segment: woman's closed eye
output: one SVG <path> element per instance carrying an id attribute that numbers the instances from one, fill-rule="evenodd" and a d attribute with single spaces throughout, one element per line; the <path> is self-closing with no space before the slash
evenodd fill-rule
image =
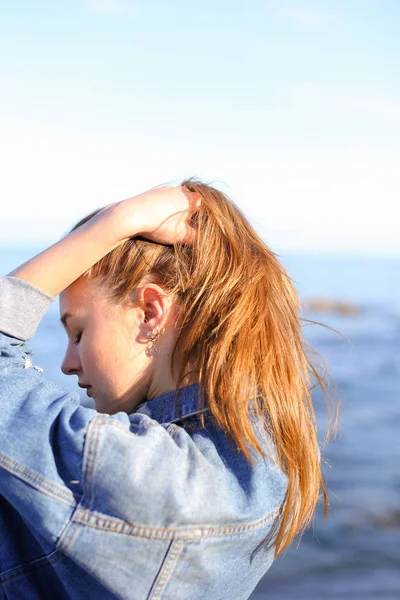
<path id="1" fill-rule="evenodd" d="M 80 341 L 82 336 L 82 332 L 80 332 L 76 337 L 73 343 L 76 345 L 78 345 Z"/>

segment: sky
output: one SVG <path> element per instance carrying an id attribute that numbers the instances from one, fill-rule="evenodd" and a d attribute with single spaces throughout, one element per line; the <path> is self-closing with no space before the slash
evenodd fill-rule
<path id="1" fill-rule="evenodd" d="M 277 252 L 388 255 L 400 256 L 399 177 L 400 137 L 400 2 L 394 0 L 287 1 L 283 0 L 145 0 L 20 0 L 16 2 L 0 0 L 0 185 L 1 189 L 0 246 L 54 243 L 85 214 L 97 207 L 134 195 L 161 183 L 178 183 L 188 176 L 196 176 L 222 189 L 239 205 L 265 241 Z"/>

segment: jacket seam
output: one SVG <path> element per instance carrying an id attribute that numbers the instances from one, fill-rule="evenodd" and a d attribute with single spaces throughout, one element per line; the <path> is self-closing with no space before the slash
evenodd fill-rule
<path id="1" fill-rule="evenodd" d="M 161 567 L 160 571 L 156 578 L 149 596 L 148 595 L 148 600 L 160 600 L 161 595 L 169 581 L 180 556 L 183 550 L 185 544 L 183 540 L 172 540 Z"/>
<path id="2" fill-rule="evenodd" d="M 195 526 L 179 528 L 158 528 L 131 524 L 121 520 L 105 516 L 100 513 L 94 513 L 89 510 L 78 507 L 70 520 L 74 523 L 87 526 L 91 528 L 138 537 L 163 540 L 168 539 L 196 539 L 210 537 L 222 537 L 228 535 L 232 536 L 256 531 L 273 522 L 279 515 L 281 510 L 280 507 L 258 520 L 253 522 L 241 525 L 217 526 Z"/>
<path id="3" fill-rule="evenodd" d="M 44 494 L 65 504 L 71 507 L 75 507 L 77 503 L 77 497 L 69 490 L 47 480 L 41 475 L 32 470 L 28 467 L 0 452 L 0 466 L 9 473 L 30 486 Z"/>
<path id="4" fill-rule="evenodd" d="M 90 508 L 92 500 L 92 491 L 93 475 L 99 440 L 100 430 L 101 425 L 104 423 L 104 417 L 101 415 L 96 415 L 89 424 L 86 435 L 86 442 L 84 446 L 83 464 L 82 468 L 84 489 L 81 501 L 82 503 L 84 501 L 85 493 L 86 491 L 87 499 L 87 503 Z"/>
<path id="5" fill-rule="evenodd" d="M 61 535 L 57 543 L 57 548 L 59 548 L 63 553 L 67 554 L 73 542 L 77 535 L 78 531 L 77 527 L 72 527 L 72 518 L 68 523 L 64 531 Z"/>
<path id="6" fill-rule="evenodd" d="M 179 426 L 178 426 L 173 423 L 172 423 L 166 428 L 171 437 L 174 438 L 180 430 Z"/>

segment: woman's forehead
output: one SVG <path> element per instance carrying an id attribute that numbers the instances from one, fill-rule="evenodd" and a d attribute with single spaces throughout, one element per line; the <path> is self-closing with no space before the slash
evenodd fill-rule
<path id="1" fill-rule="evenodd" d="M 101 300 L 102 295 L 95 283 L 87 278 L 81 277 L 80 278 L 67 287 L 59 296 L 60 312 L 76 312 L 79 308 L 93 304 L 93 302 Z"/>
<path id="2" fill-rule="evenodd" d="M 59 306 L 61 320 L 64 313 L 69 313 L 83 317 L 88 315 L 97 316 L 108 316 L 112 313 L 119 312 L 124 309 L 125 303 L 116 302 L 110 296 L 105 288 L 95 279 L 90 279 L 86 277 L 81 277 L 65 289 L 59 296 Z M 129 308 L 131 303 L 126 303 L 126 308 Z"/>

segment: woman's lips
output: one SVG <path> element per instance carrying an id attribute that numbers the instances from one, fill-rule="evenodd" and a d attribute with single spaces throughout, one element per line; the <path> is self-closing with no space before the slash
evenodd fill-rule
<path id="1" fill-rule="evenodd" d="M 90 385 L 82 384 L 78 382 L 78 386 L 82 389 L 85 389 L 87 394 L 90 398 L 91 395 L 91 392 L 88 390 L 90 390 L 92 386 Z"/>

